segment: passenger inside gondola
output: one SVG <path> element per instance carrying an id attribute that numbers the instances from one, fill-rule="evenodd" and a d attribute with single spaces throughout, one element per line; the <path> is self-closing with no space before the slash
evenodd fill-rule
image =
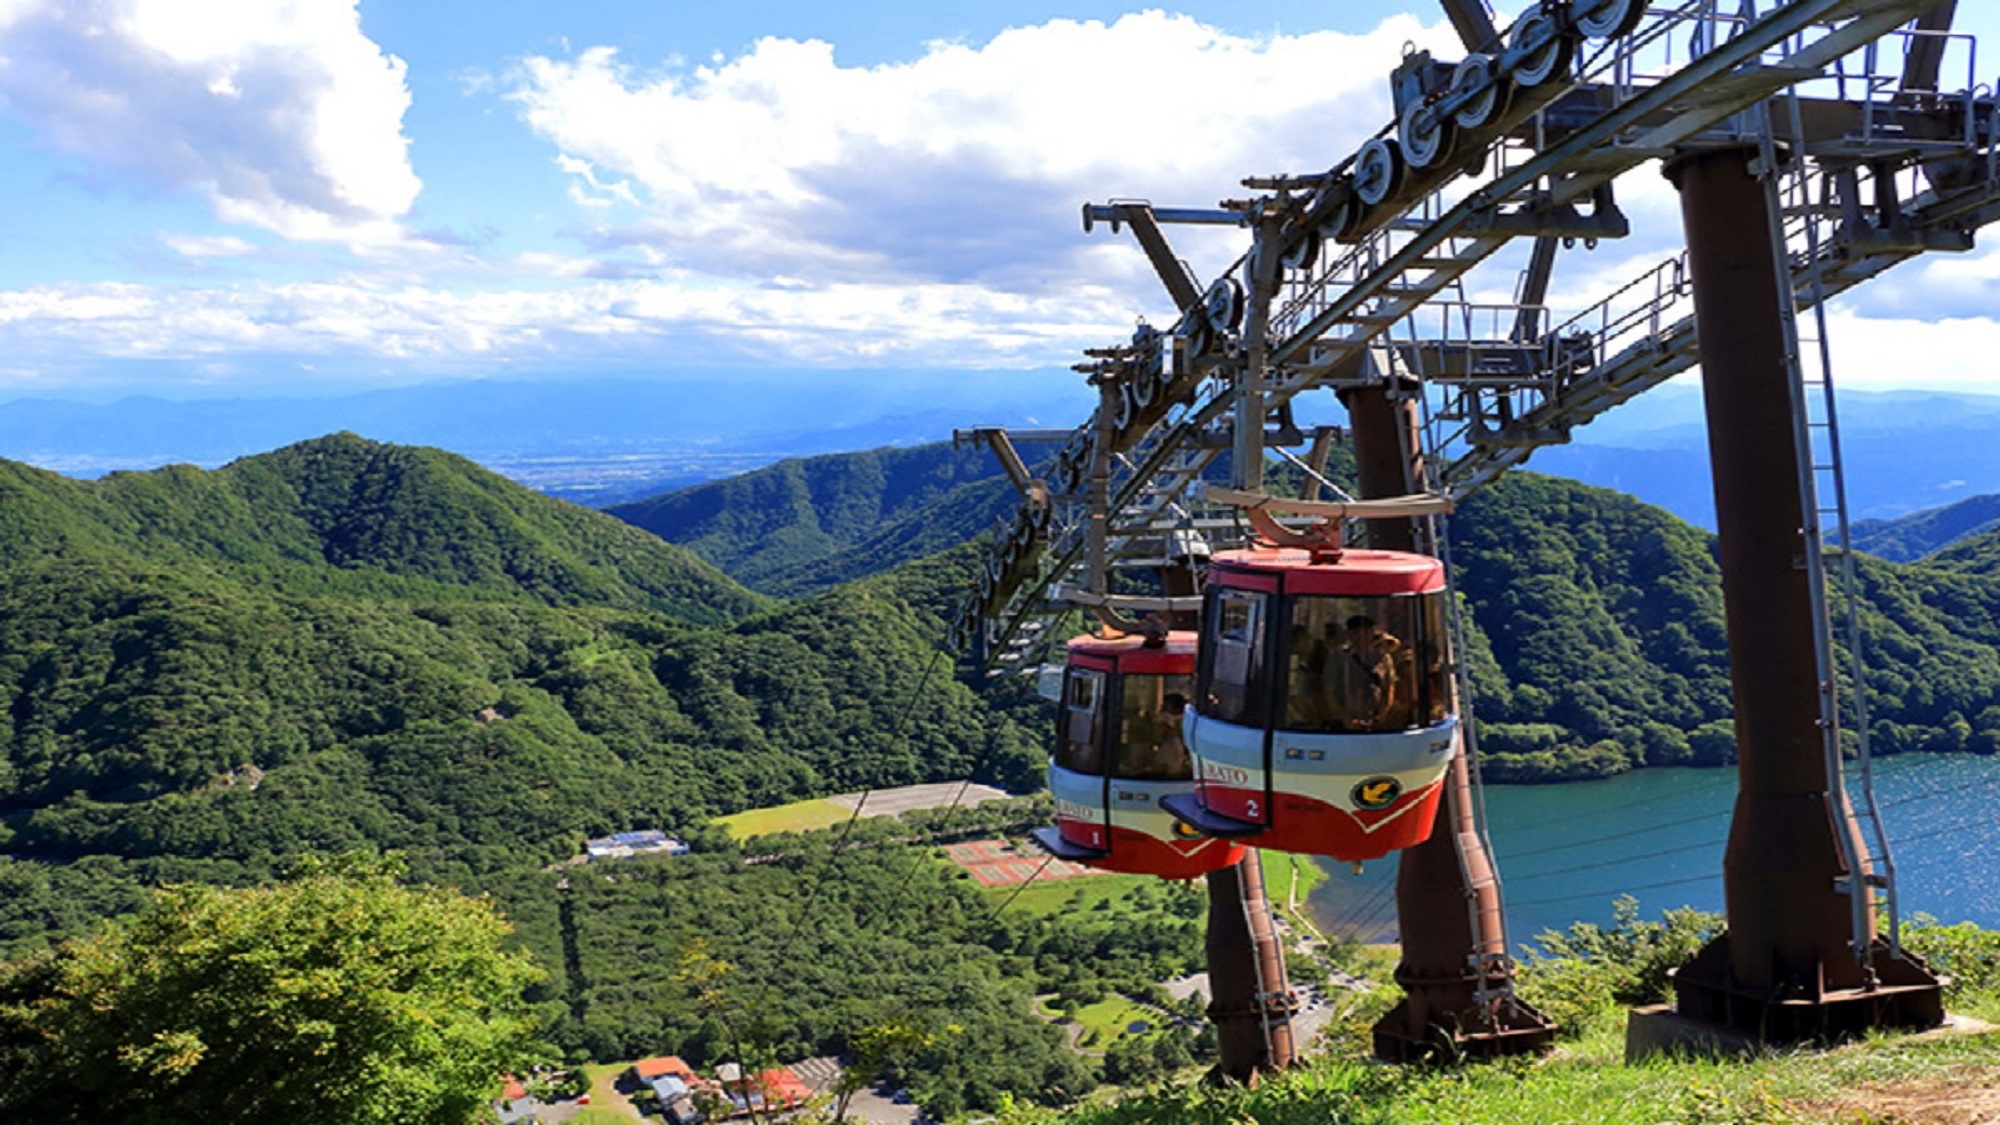
<path id="1" fill-rule="evenodd" d="M 1351 665 L 1344 670 L 1346 696 L 1345 713 L 1350 723 L 1370 730 L 1386 723 L 1397 700 L 1398 660 L 1402 647 L 1401 641 L 1368 616 L 1357 613 L 1346 620 L 1346 640 L 1342 647 L 1342 658 Z"/>
<path id="2" fill-rule="evenodd" d="M 1123 736 L 1120 743 L 1116 777 L 1139 780 L 1192 780 L 1192 762 L 1181 731 L 1191 676 L 1127 676 Z"/>
<path id="3" fill-rule="evenodd" d="M 1434 637 L 1442 634 L 1435 600 L 1300 596 L 1289 599 L 1292 645 L 1286 701 L 1286 730 L 1344 732 L 1400 730 L 1439 721 L 1447 701 Z M 1414 647 L 1403 640 L 1410 635 L 1419 638 Z"/>

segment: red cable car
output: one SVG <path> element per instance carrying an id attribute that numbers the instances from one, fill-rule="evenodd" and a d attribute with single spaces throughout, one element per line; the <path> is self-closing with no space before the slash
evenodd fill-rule
<path id="1" fill-rule="evenodd" d="M 1261 547 L 1220 553 L 1210 562 L 1194 708 L 1185 732 L 1199 778 L 1194 793 L 1167 798 L 1169 811 L 1197 831 L 1258 847 L 1361 861 L 1417 844 L 1430 836 L 1447 768 L 1461 741 L 1449 678 L 1450 659 L 1444 566 L 1429 556 L 1389 551 Z"/>
<path id="2" fill-rule="evenodd" d="M 1193 794 L 1192 760 L 1183 737 L 1182 714 L 1193 690 L 1196 638 L 1192 632 L 1169 632 L 1164 638 L 1079 636 L 1069 640 L 1057 728 L 1057 749 L 1049 767 L 1049 783 L 1056 802 L 1057 826 L 1035 830 L 1036 840 L 1060 858 L 1115 872 L 1149 874 L 1174 879 L 1190 878 L 1235 864 L 1244 856 L 1242 846 L 1198 835 L 1160 806 L 1163 797 Z"/>

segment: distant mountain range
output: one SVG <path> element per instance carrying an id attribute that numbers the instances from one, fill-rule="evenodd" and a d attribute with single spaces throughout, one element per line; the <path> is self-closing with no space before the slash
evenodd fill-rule
<path id="1" fill-rule="evenodd" d="M 448 448 L 542 492 L 597 507 L 631 503 L 792 458 L 936 442 L 971 424 L 1067 429 L 1087 418 L 1091 405 L 1078 380 L 1068 372 L 947 373 L 870 378 L 732 372 L 663 376 L 657 380 L 580 379 L 568 382 L 493 380 L 440 383 L 324 398 L 253 398 L 176 401 L 136 398 L 100 404 L 24 399 L 0 405 L 0 455 L 80 477 L 180 462 L 213 467 L 239 457 L 345 429 L 383 441 Z M 1842 425 L 1851 518 L 1889 519 L 2000 491 L 2000 444 L 1989 437 L 2000 420 L 2000 396 L 1897 392 L 1842 394 Z M 1574 443 L 1536 451 L 1528 468 L 1627 492 L 1706 528 L 1714 525 L 1701 397 L 1695 385 L 1674 381 L 1622 406 L 1574 433 Z"/>
<path id="2" fill-rule="evenodd" d="M 1960 541 L 1984 536 L 2000 527 L 2000 495 L 1981 495 L 1894 519 L 1857 521 L 1852 529 L 1856 549 L 1893 561 L 1910 562 L 1941 551 Z"/>
<path id="3" fill-rule="evenodd" d="M 728 476 L 787 457 L 936 441 L 967 425 L 1061 426 L 1090 409 L 1073 375 L 1028 372 L 883 375 L 875 378 L 729 372 L 642 380 L 581 379 L 570 381 L 467 380 L 318 398 L 123 399 L 109 404 L 23 398 L 0 405 L 0 455 L 78 477 L 182 462 L 213 468 L 231 460 L 344 429 L 378 440 L 448 448 L 551 495 L 599 506 Z M 1037 417 L 1036 410 L 1060 412 L 1062 420 Z"/>
<path id="4" fill-rule="evenodd" d="M 1838 407 L 1849 515 L 1855 521 L 1891 519 L 2000 491 L 2000 443 L 1991 438 L 2000 423 L 2000 396 L 1907 392 L 1843 392 Z M 1618 408 L 1573 435 L 1574 443 L 1536 451 L 1528 463 L 1529 468 L 1621 491 L 1666 508 L 1697 526 L 1714 528 L 1714 507 L 1700 391 L 1696 386 L 1671 383 Z"/>

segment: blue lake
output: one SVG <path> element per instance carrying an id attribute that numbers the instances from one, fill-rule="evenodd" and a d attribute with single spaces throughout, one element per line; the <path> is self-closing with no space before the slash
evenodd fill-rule
<path id="1" fill-rule="evenodd" d="M 1736 785 L 1735 770 L 1647 769 L 1601 781 L 1535 786 L 1486 786 L 1488 832 L 1504 886 L 1509 947 L 1516 950 L 1542 932 L 1581 920 L 1609 922 L 1612 900 L 1623 892 L 1636 898 L 1646 919 L 1681 904 L 1722 912 L 1721 862 Z M 2000 929 L 2000 757 L 1905 754 L 1875 762 L 1876 799 L 1890 840 L 1904 916 L 1921 911 L 1947 922 L 1969 921 Z M 1348 865 L 1326 862 L 1332 876 L 1315 891 L 1308 906 L 1321 929 L 1371 940 L 1395 940 L 1395 860 L 1390 858 L 1371 863 L 1357 876 Z M 1858 780 L 1850 766 L 1850 790 L 1859 798 Z"/>

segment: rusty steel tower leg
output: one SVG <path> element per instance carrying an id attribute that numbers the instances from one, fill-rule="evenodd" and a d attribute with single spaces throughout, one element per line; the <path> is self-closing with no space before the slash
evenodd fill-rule
<path id="1" fill-rule="evenodd" d="M 1218 1064 L 1212 1076 L 1219 1081 L 1252 1085 L 1261 1073 L 1288 1068 L 1296 1056 L 1290 1019 L 1297 1002 L 1289 986 L 1281 949 L 1271 921 L 1258 851 L 1249 849 L 1240 863 L 1208 874 L 1209 916 L 1206 946 L 1212 998 L 1208 1013 L 1218 1032 Z"/>
<path id="2" fill-rule="evenodd" d="M 1478 1058 L 1537 1052 L 1551 1043 L 1555 1029 L 1542 1015 L 1513 997 L 1501 905 L 1495 872 L 1475 822 L 1469 763 L 1461 753 L 1446 773 L 1444 801 L 1430 839 L 1400 853 L 1396 895 L 1403 956 L 1394 976 L 1406 996 L 1372 1028 L 1375 1055 L 1389 1061 L 1414 1061 L 1437 1053 Z M 1379 385 L 1347 391 L 1343 397 L 1350 414 L 1360 496 L 1365 499 L 1409 494 L 1423 477 L 1415 403 Z M 1370 546 L 1411 552 L 1419 546 L 1411 523 L 1383 520 L 1369 525 Z"/>
<path id="3" fill-rule="evenodd" d="M 1295 1057 L 1290 1017 L 1297 1004 L 1271 920 L 1258 851 L 1250 848 L 1239 863 L 1206 876 L 1210 905 L 1206 946 L 1212 997 L 1209 1015 L 1217 1026 L 1219 1063 L 1212 1078 L 1251 1085 L 1262 1071 L 1286 1069 Z M 1252 346 L 1238 377 L 1232 476 L 1238 488 L 1261 489 L 1265 414 L 1263 392 L 1269 303 L 1276 291 L 1279 256 L 1269 245 L 1278 228 L 1270 225 L 1259 228 L 1246 335 Z"/>
<path id="4" fill-rule="evenodd" d="M 1733 148 L 1683 156 L 1666 169 L 1681 195 L 1696 318 L 1713 475 L 1738 751 L 1739 786 L 1724 863 L 1726 931 L 1677 973 L 1674 984 L 1679 1015 L 1774 1043 L 1826 1039 L 1883 1026 L 1934 1026 L 1944 1018 L 1938 982 L 1920 963 L 1892 956 L 1872 931 L 1862 936 L 1869 956 L 1856 956 L 1848 886 L 1863 896 L 1871 892 L 1843 862 L 1842 833 L 1855 856 L 1867 856 L 1859 828 L 1827 765 L 1820 725 L 1812 592 L 1803 566 L 1801 474 L 1792 421 L 1791 376 L 1778 304 L 1780 287 L 1764 184 L 1750 172 L 1755 149 Z"/>

